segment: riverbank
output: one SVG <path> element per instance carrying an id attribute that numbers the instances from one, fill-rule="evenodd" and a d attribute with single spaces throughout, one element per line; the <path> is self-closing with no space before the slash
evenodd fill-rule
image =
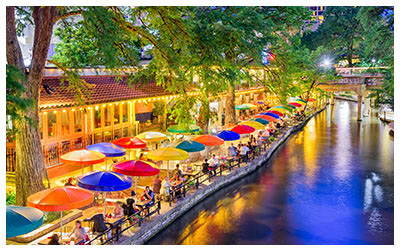
<path id="1" fill-rule="evenodd" d="M 163 213 L 152 220 L 144 224 L 128 238 L 117 244 L 126 244 L 124 245 L 133 244 L 143 244 L 160 232 L 177 219 L 203 200 L 222 188 L 248 175 L 265 164 L 271 157 L 276 150 L 292 135 L 296 133 L 304 127 L 310 119 L 325 109 L 326 105 L 323 108 L 314 113 L 298 124 L 290 128 L 271 145 L 269 149 L 253 161 L 248 164 L 220 177 L 215 181 L 196 191 L 187 195 L 185 199 L 181 201 L 164 213 Z"/>

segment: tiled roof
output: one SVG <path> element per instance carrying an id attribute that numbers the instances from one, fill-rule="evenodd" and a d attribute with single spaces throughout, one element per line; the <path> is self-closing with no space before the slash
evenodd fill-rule
<path id="1" fill-rule="evenodd" d="M 154 82 L 141 85 L 137 84 L 132 84 L 132 86 L 128 86 L 125 78 L 120 82 L 113 76 L 83 76 L 80 77 L 90 84 L 94 84 L 89 89 L 90 97 L 87 98 L 87 104 L 93 104 L 111 102 L 134 99 L 138 98 L 153 97 L 171 94 L 161 87 L 156 85 Z M 46 84 L 55 91 L 50 95 L 42 88 L 40 95 L 39 105 L 41 109 L 50 108 L 55 108 L 73 106 L 78 104 L 74 97 L 74 93 L 61 85 L 60 81 L 61 77 L 44 77 L 41 84 Z M 68 86 L 68 81 L 64 81 L 64 86 Z"/>

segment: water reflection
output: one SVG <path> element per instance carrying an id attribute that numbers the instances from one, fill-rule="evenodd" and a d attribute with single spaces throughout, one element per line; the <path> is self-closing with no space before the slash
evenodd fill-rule
<path id="1" fill-rule="evenodd" d="M 271 161 L 264 168 L 232 185 L 221 190 L 194 208 L 148 242 L 148 244 L 393 244 L 393 140 L 389 137 L 387 127 L 380 122 L 374 114 L 370 117 L 365 117 L 361 123 L 357 122 L 357 104 L 348 102 L 336 102 L 333 108 L 323 112 L 309 122 L 305 129 L 297 134 L 278 150 Z"/>

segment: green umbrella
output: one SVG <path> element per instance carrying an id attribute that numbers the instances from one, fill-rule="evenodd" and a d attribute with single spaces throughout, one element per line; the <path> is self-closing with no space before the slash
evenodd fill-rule
<path id="1" fill-rule="evenodd" d="M 297 99 L 294 101 L 299 101 L 305 103 L 306 105 L 307 102 L 301 99 Z"/>
<path id="2" fill-rule="evenodd" d="M 292 111 L 295 110 L 295 107 L 288 105 L 283 105 L 283 107 L 286 107 L 292 110 Z"/>
<path id="3" fill-rule="evenodd" d="M 196 132 L 200 130 L 200 127 L 196 125 L 191 124 L 188 128 L 186 126 L 182 125 L 176 125 L 170 126 L 167 130 L 168 132 L 173 133 L 189 133 Z"/>
<path id="4" fill-rule="evenodd" d="M 269 123 L 269 121 L 261 118 L 257 118 L 253 119 L 250 120 L 258 122 L 264 125 L 270 124 Z"/>
<path id="5" fill-rule="evenodd" d="M 235 106 L 235 110 L 248 110 L 251 108 L 249 106 L 245 105 L 241 104 L 243 105 L 237 105 Z"/>

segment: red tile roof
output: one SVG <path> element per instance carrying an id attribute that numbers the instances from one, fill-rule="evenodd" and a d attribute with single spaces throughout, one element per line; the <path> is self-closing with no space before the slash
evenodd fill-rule
<path id="1" fill-rule="evenodd" d="M 133 83 L 131 87 L 127 84 L 125 77 L 120 83 L 114 76 L 83 76 L 80 77 L 90 84 L 95 84 L 89 88 L 90 97 L 87 97 L 87 104 L 94 104 L 119 101 L 140 98 L 161 96 L 171 94 L 162 87 L 157 86 L 155 82 L 141 85 Z M 39 105 L 41 109 L 65 107 L 77 105 L 78 103 L 74 98 L 74 93 L 61 85 L 60 81 L 61 77 L 44 77 L 41 84 L 46 84 L 55 91 L 50 95 L 43 89 L 41 90 L 40 95 Z M 64 86 L 68 86 L 68 81 L 64 81 Z"/>

